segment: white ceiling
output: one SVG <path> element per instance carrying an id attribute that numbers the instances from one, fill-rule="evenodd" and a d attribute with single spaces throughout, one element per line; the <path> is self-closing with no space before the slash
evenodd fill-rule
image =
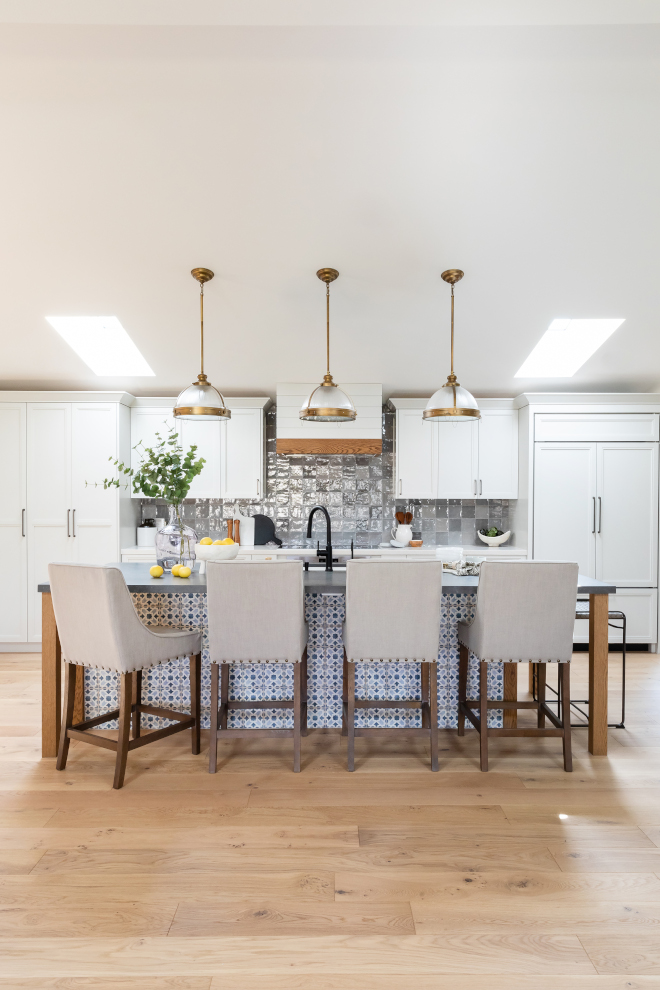
<path id="1" fill-rule="evenodd" d="M 276 381 L 312 381 L 324 372 L 324 288 L 313 273 L 323 265 L 340 269 L 333 293 L 332 370 L 337 380 L 382 382 L 386 394 L 430 394 L 448 374 L 449 289 L 438 277 L 445 267 L 462 267 L 467 275 L 457 288 L 457 372 L 461 383 L 479 395 L 512 395 L 525 390 L 657 390 L 660 386 L 659 284 L 660 24 L 659 2 L 446 3 L 259 3 L 97 2 L 0 4 L 0 188 L 3 285 L 0 294 L 0 388 L 124 388 L 137 394 L 173 394 L 198 372 L 197 287 L 189 273 L 193 266 L 211 267 L 217 274 L 206 290 L 207 373 L 228 394 L 274 394 Z M 102 379 L 93 375 L 43 319 L 55 315 L 117 315 L 157 374 L 153 379 Z M 513 374 L 555 317 L 626 317 L 626 322 L 572 380 L 515 380 Z M 463 11 L 464 23 L 447 23 L 455 6 Z"/>

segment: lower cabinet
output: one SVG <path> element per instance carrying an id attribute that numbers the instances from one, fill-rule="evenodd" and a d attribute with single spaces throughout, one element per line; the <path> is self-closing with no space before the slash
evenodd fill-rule
<path id="1" fill-rule="evenodd" d="M 655 644 L 658 640 L 658 591 L 654 588 L 645 589 L 637 588 L 618 588 L 616 594 L 609 597 L 609 609 L 624 612 L 627 620 L 627 643 Z M 575 622 L 574 643 L 589 643 L 589 621 L 582 619 Z M 617 629 L 609 627 L 609 643 L 621 643 L 623 634 Z"/>

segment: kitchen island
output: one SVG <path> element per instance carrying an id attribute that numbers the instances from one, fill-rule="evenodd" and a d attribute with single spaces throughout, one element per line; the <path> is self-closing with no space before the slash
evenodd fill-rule
<path id="1" fill-rule="evenodd" d="M 308 721 L 311 728 L 341 727 L 345 571 L 308 570 L 304 575 L 306 618 L 309 624 L 308 663 L 309 688 Z M 188 579 L 175 578 L 168 571 L 160 578 L 151 578 L 148 563 L 113 564 L 123 573 L 140 619 L 148 625 L 203 629 L 202 690 L 202 727 L 208 727 L 210 703 L 210 664 L 208 651 L 206 605 L 206 578 L 196 568 Z M 442 622 L 438 656 L 438 701 L 439 725 L 447 729 L 456 727 L 458 664 L 457 623 L 473 617 L 479 578 L 447 574 L 443 576 Z M 589 750 L 601 756 L 607 752 L 607 621 L 608 597 L 616 588 L 580 575 L 577 592 L 590 598 Z M 38 585 L 42 596 L 43 641 L 42 652 L 42 757 L 56 756 L 61 714 L 61 651 L 48 583 Z M 418 664 L 357 664 L 357 691 L 362 698 L 419 699 L 420 677 Z M 292 665 L 245 664 L 231 668 L 230 695 L 237 700 L 279 700 L 292 694 Z M 144 699 L 150 705 L 184 709 L 189 701 L 186 658 L 177 658 L 145 673 Z M 96 716 L 116 706 L 117 675 L 91 668 L 78 668 L 75 721 Z M 491 700 L 513 700 L 517 687 L 517 664 L 490 664 L 488 693 Z M 414 726 L 420 713 L 404 708 L 397 710 L 371 709 L 360 713 L 363 725 Z M 286 715 L 276 709 L 255 713 L 245 709 L 232 713 L 237 725 L 279 727 Z M 477 694 L 477 664 L 471 664 L 468 686 L 469 697 Z M 502 711 L 493 711 L 489 717 L 493 726 L 502 725 Z M 507 712 L 505 725 L 515 725 L 516 712 Z M 151 728 L 151 716 L 147 716 L 144 725 Z"/>

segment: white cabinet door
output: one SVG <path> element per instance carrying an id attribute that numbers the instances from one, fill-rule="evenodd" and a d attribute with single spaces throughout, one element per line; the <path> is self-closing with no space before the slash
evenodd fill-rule
<path id="1" fill-rule="evenodd" d="M 598 443 L 597 521 L 596 532 L 596 578 L 618 586 L 637 587 L 654 587 L 657 583 L 658 507 L 658 448 L 656 443 Z"/>
<path id="2" fill-rule="evenodd" d="M 201 473 L 194 479 L 190 487 L 187 498 L 222 498 L 221 469 L 221 448 L 224 423 L 220 421 L 195 421 L 179 420 L 178 425 L 180 442 L 185 452 L 194 444 L 197 448 L 195 455 L 195 460 L 201 457 L 206 460 Z"/>
<path id="3" fill-rule="evenodd" d="M 616 595 L 609 595 L 609 609 L 622 611 L 626 615 L 627 623 L 627 643 L 637 643 L 654 644 L 658 642 L 657 588 L 618 588 Z M 582 619 L 575 622 L 574 643 L 589 643 L 589 625 L 588 620 Z M 622 633 L 619 629 L 608 625 L 608 642 L 613 643 L 622 643 Z M 618 626 L 622 625 L 620 620 L 612 620 Z M 618 659 L 614 658 L 613 664 L 616 668 Z"/>
<path id="4" fill-rule="evenodd" d="M 0 542 L 4 559 L 8 565 L 0 569 L 0 642 L 25 642 L 27 638 L 27 542 L 26 519 L 26 403 L 0 403 L 0 451 L 2 451 L 3 481 L 0 487 Z"/>
<path id="5" fill-rule="evenodd" d="M 256 499 L 264 496 L 264 461 L 263 428 L 264 415 L 262 408 L 233 408 L 231 418 L 226 422 L 223 434 L 223 497 Z"/>
<path id="6" fill-rule="evenodd" d="M 114 468 L 109 458 L 116 459 L 118 450 L 118 403 L 93 402 L 89 403 L 72 403 L 71 410 L 71 522 L 72 559 L 80 563 L 103 564 L 119 560 L 118 517 L 119 491 L 114 487 L 104 490 L 101 483 L 103 478 L 114 475 Z"/>
<path id="7" fill-rule="evenodd" d="M 437 424 L 424 422 L 421 409 L 407 409 L 401 408 L 396 411 L 396 457 L 395 498 L 416 498 L 431 499 L 436 498 L 437 473 Z"/>
<path id="8" fill-rule="evenodd" d="M 534 443 L 534 538 L 533 559 L 578 561 L 581 575 L 595 577 L 595 536 L 597 443 Z"/>
<path id="9" fill-rule="evenodd" d="M 168 431 L 175 423 L 172 405 L 161 407 L 132 407 L 131 412 L 131 467 L 136 472 L 139 468 L 143 459 L 143 449 L 153 446 L 168 437 Z M 133 498 L 143 498 L 142 492 L 133 493 Z M 139 443 L 140 447 L 135 449 Z"/>
<path id="10" fill-rule="evenodd" d="M 28 581 L 28 641 L 36 642 L 41 640 L 41 597 L 37 590 L 38 583 L 47 580 L 49 562 L 71 560 L 73 551 L 71 532 L 71 403 L 28 403 L 27 408 L 27 498 Z"/>
<path id="11" fill-rule="evenodd" d="M 444 499 L 474 499 L 478 493 L 478 420 L 460 418 L 461 422 L 442 422 L 437 424 L 438 445 L 437 450 L 437 493 L 434 497 Z"/>
<path id="12" fill-rule="evenodd" d="M 518 410 L 508 410 L 494 409 L 481 411 L 481 418 L 478 423 L 478 477 L 479 481 L 478 497 L 489 499 L 517 499 L 518 493 Z"/>

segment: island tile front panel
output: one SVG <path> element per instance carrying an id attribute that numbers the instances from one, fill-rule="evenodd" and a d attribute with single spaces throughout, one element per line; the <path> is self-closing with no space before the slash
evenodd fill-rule
<path id="1" fill-rule="evenodd" d="M 313 727 L 341 727 L 343 654 L 342 625 L 345 618 L 345 595 L 312 592 L 305 595 L 305 614 L 309 625 L 308 644 L 308 724 Z M 208 629 L 205 594 L 134 593 L 132 597 L 140 619 L 146 624 L 203 631 L 202 681 L 202 727 L 209 728 L 211 669 L 208 646 Z M 476 601 L 476 594 L 444 595 L 438 657 L 438 706 L 440 727 L 455 728 L 457 720 L 458 664 L 457 622 L 472 618 Z M 370 699 L 420 699 L 420 669 L 418 664 L 398 663 L 365 663 L 357 665 L 356 689 L 359 697 Z M 230 677 L 230 698 L 243 701 L 291 698 L 293 693 L 293 675 L 292 664 L 259 664 L 232 665 Z M 189 666 L 187 658 L 177 658 L 144 672 L 143 703 L 185 711 L 190 709 Z M 85 674 L 85 718 L 92 718 L 118 706 L 118 675 L 87 667 Z M 372 709 L 356 713 L 357 726 L 399 726 L 420 724 L 420 712 L 413 710 Z M 292 713 L 273 709 L 254 712 L 243 710 L 231 714 L 229 727 L 285 727 L 292 721 Z M 503 687 L 502 664 L 490 664 L 489 669 L 489 699 L 501 699 Z M 474 698 L 478 693 L 477 662 L 471 657 L 467 695 Z M 143 727 L 157 727 L 168 723 L 143 714 Z M 494 711 L 489 714 L 489 722 L 493 727 L 501 725 L 502 712 Z M 116 727 L 116 722 L 108 722 L 104 727 Z"/>

